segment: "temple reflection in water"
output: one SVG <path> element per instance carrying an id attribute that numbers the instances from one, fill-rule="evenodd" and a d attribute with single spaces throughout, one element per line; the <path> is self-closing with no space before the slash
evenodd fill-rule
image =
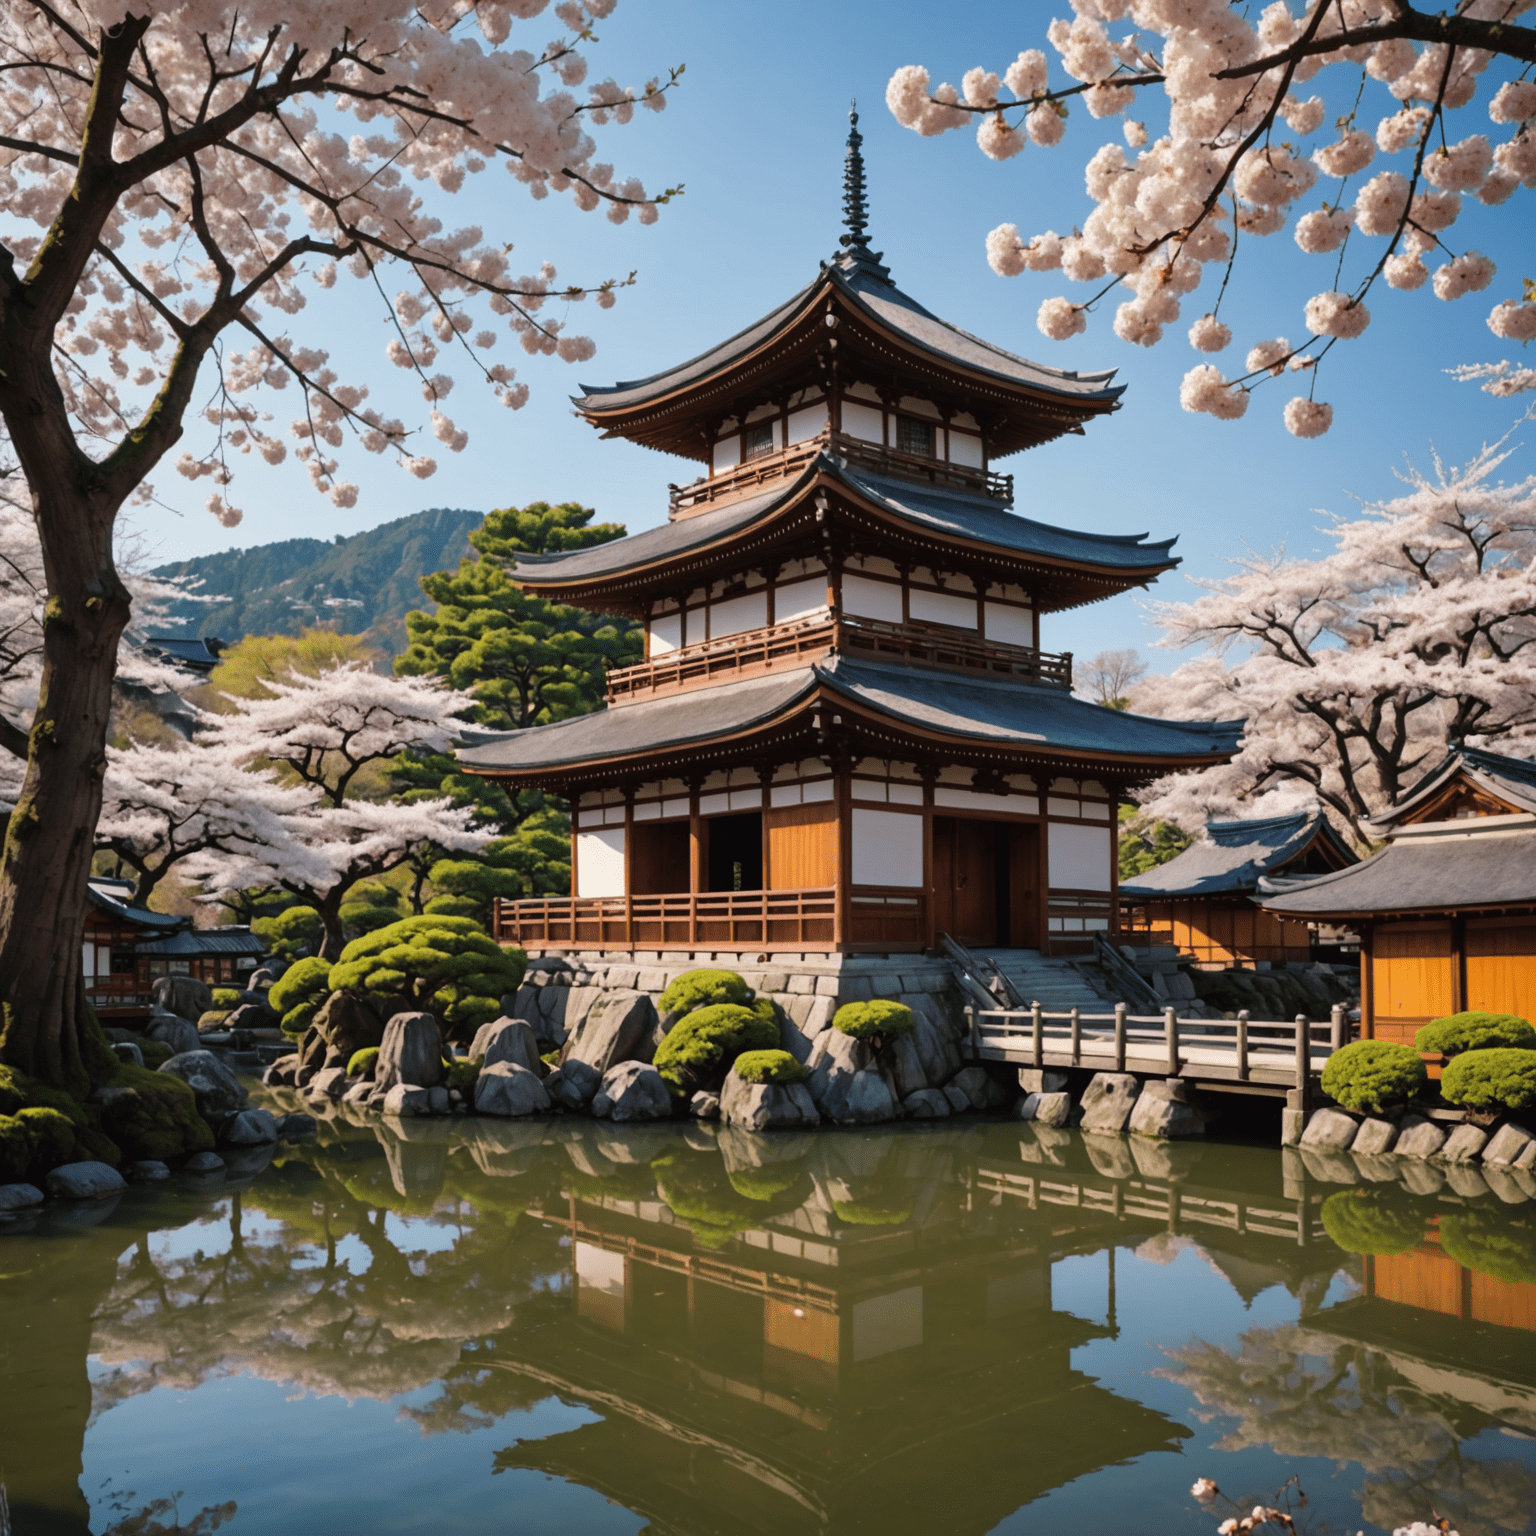
<path id="1" fill-rule="evenodd" d="M 1536 1497 L 1536 1412 L 1535 1285 L 1506 1266 L 1531 1238 L 1521 1208 L 1444 1193 L 1413 1208 L 1425 1234 L 1409 1251 L 1359 1258 L 1335 1245 L 1323 1202 L 1338 1190 L 1268 1149 L 1150 1145 L 1007 1124 L 773 1138 L 701 1128 L 406 1122 L 397 1129 L 336 1121 L 233 1193 L 137 1195 L 92 1227 L 12 1233 L 0 1241 L 0 1318 L 8 1380 L 30 1388 L 2 1405 L 12 1506 L 39 1518 L 17 1530 L 85 1531 L 80 1446 L 88 1425 L 157 1385 L 188 1392 L 231 1373 L 291 1384 L 311 1394 L 389 1401 L 426 1436 L 488 1430 L 546 1400 L 580 1407 L 579 1423 L 536 1437 L 495 1439 L 487 1472 L 538 1471 L 597 1492 L 665 1532 L 987 1531 L 1056 1488 L 1141 1459 L 1164 1490 L 1188 1488 L 1189 1464 L 1158 1456 L 1196 1441 L 1218 1450 L 1264 1445 L 1286 1458 L 1358 1461 L 1357 1512 L 1392 1527 L 1433 1507 L 1460 1520 L 1462 1534 L 1524 1531 Z M 1171 1285 L 1144 1367 L 1181 1384 L 1180 1395 L 1109 1389 L 1083 1362 L 1120 1335 L 1116 1280 L 1190 1247 L 1246 1303 L 1283 1286 L 1289 1322 L 1214 1341 Z M 1505 1265 L 1468 1266 L 1467 1223 L 1478 1211 Z M 38 1345 L 39 1277 L 51 1290 L 47 1350 Z M 86 1350 L 98 1364 L 84 1396 Z"/>

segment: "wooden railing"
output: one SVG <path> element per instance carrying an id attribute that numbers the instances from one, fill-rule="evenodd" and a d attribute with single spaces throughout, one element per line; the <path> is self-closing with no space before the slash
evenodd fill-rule
<path id="1" fill-rule="evenodd" d="M 1046 1012 L 1037 1005 L 1028 1010 L 967 1010 L 970 1054 L 975 1058 L 1007 1061 L 1037 1067 L 1077 1067 L 1305 1089 L 1321 1072 L 1331 1054 L 1349 1040 L 1350 1028 L 1343 1006 L 1335 1006 L 1328 1022 L 1317 1024 L 1300 1014 L 1291 1022 L 1251 1020 L 1246 1010 L 1231 1021 L 1183 1020 L 1171 1006 L 1161 1015 L 1131 1015 L 1122 1003 L 1110 1014 L 1085 1014 L 1077 1007 L 1068 1012 Z"/>
<path id="2" fill-rule="evenodd" d="M 674 520 L 704 511 L 714 502 L 735 497 L 800 471 L 823 451 L 854 467 L 986 495 L 1011 507 L 1013 499 L 1013 476 L 907 452 L 827 429 L 820 434 L 682 486 L 670 486 L 669 516 Z"/>
<path id="3" fill-rule="evenodd" d="M 795 890 L 656 894 L 607 897 L 557 897 L 495 902 L 491 930 L 499 942 L 542 948 L 561 947 L 604 950 L 727 949 L 746 947 L 763 951 L 833 952 L 850 950 L 917 951 L 926 943 L 926 902 L 922 891 L 857 885 L 848 892 L 846 934 L 836 887 Z"/>
<path id="4" fill-rule="evenodd" d="M 610 705 L 680 691 L 705 683 L 803 665 L 810 659 L 833 651 L 910 662 L 952 670 L 1015 677 L 1071 689 L 1072 653 L 1057 654 L 920 625 L 904 625 L 845 615 L 745 631 L 665 653 L 645 662 L 608 673 L 607 698 Z"/>
<path id="5" fill-rule="evenodd" d="M 109 976 L 100 976 L 84 982 L 84 995 L 87 1002 L 98 1010 L 148 1009 L 152 1002 L 152 986 L 148 980 L 141 981 L 135 974 L 122 973 Z"/>

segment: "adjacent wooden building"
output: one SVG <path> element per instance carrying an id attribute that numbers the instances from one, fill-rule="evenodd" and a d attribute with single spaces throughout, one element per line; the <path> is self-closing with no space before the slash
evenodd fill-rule
<path id="1" fill-rule="evenodd" d="M 1261 887 L 1264 908 L 1282 917 L 1347 923 L 1360 930 L 1362 947 L 1362 1036 L 1411 1043 L 1418 1028 L 1429 1020 L 1467 1009 L 1490 1010 L 1536 1019 L 1536 763 L 1464 747 L 1451 752 L 1389 811 L 1371 821 L 1368 829 L 1387 838 L 1386 848 L 1368 860 L 1290 888 Z"/>
<path id="2" fill-rule="evenodd" d="M 1305 961 L 1311 957 L 1315 926 L 1302 919 L 1287 918 L 1260 908 L 1256 899 L 1261 878 L 1288 878 L 1332 872 L 1357 862 L 1357 857 L 1320 811 L 1303 811 L 1285 816 L 1208 822 L 1202 839 L 1171 860 L 1120 885 L 1122 939 L 1127 942 L 1175 946 L 1202 964 L 1251 967 L 1257 962 Z"/>
<path id="3" fill-rule="evenodd" d="M 527 591 L 643 624 L 644 662 L 609 674 L 606 710 L 487 741 L 459 753 L 468 771 L 562 795 L 572 803 L 573 895 L 499 906 L 498 936 L 534 948 L 914 952 L 947 933 L 968 944 L 1081 949 L 1116 924 L 1116 809 L 1126 791 L 1173 769 L 1221 762 L 1236 748 L 1237 724 L 1148 720 L 1073 698 L 1070 658 L 1041 648 L 1047 616 L 1145 586 L 1177 563 L 1167 542 L 1067 528 L 995 466 L 1008 455 L 1095 424 L 1119 403 L 1110 376 L 1047 369 L 950 326 L 899 290 L 868 237 L 856 118 L 848 149 L 847 226 L 838 254 L 790 301 L 704 355 L 644 379 L 586 392 L 576 406 L 600 431 L 701 462 L 702 477 L 672 491 L 668 521 L 620 541 L 560 555 L 519 557 L 513 578 Z"/>

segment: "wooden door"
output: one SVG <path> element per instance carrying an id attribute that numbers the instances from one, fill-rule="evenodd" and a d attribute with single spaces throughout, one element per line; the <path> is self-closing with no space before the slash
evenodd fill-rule
<path id="1" fill-rule="evenodd" d="M 1019 948 L 1043 948 L 1045 936 L 1044 914 L 1041 887 L 1041 828 L 1035 824 L 1015 824 L 1010 827 L 1008 849 L 1010 896 L 1010 919 L 1009 946 Z"/>
<path id="2" fill-rule="evenodd" d="M 635 822 L 632 828 L 630 852 L 630 890 L 634 895 L 651 894 L 685 893 L 689 890 L 690 868 L 689 824 L 685 821 L 666 822 Z"/>
<path id="3" fill-rule="evenodd" d="M 1384 923 L 1376 927 L 1372 953 L 1372 1005 L 1374 1038 L 1412 1044 L 1418 1028 L 1430 1020 L 1457 1011 L 1457 971 L 1451 922 L 1443 921 Z"/>
<path id="4" fill-rule="evenodd" d="M 934 817 L 933 826 L 936 926 L 964 946 L 989 946 L 997 944 L 996 842 L 998 833 L 994 823 L 963 817 Z"/>

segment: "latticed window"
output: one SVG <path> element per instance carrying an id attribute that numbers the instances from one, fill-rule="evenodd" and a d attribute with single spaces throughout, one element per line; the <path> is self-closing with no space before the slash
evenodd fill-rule
<path id="1" fill-rule="evenodd" d="M 751 459 L 771 453 L 775 451 L 775 435 L 774 422 L 770 420 L 745 427 L 744 459 Z"/>
<path id="2" fill-rule="evenodd" d="M 896 445 L 900 451 L 919 456 L 931 458 L 935 456 L 935 433 L 933 424 L 904 417 L 897 417 Z"/>

